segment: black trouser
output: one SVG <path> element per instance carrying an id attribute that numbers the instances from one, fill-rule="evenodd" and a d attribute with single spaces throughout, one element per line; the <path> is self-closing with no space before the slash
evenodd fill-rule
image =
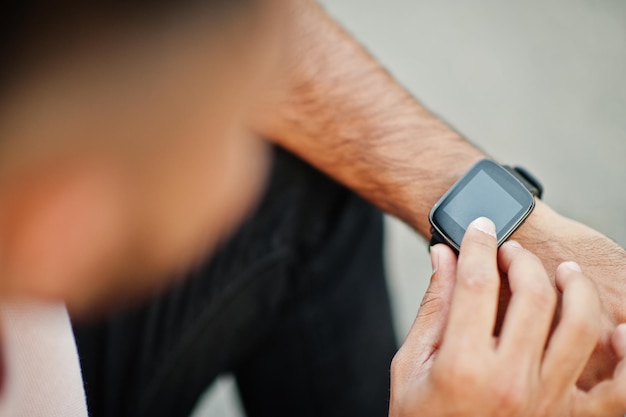
<path id="1" fill-rule="evenodd" d="M 287 153 L 277 150 L 274 170 L 266 195 L 255 213 L 211 260 L 191 274 L 177 287 L 140 308 L 115 315 L 100 323 L 75 325 L 91 417 L 132 417 L 188 416 L 201 394 L 220 373 L 234 373 L 248 415 L 277 417 L 334 416 L 382 417 L 387 415 L 389 388 L 389 366 L 396 347 L 384 274 L 382 252 L 383 231 L 381 214 L 367 203 Z"/>

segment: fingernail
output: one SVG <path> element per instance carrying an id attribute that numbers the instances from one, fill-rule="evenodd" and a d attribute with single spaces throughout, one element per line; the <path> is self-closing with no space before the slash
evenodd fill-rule
<path id="1" fill-rule="evenodd" d="M 564 266 L 565 267 L 575 272 L 581 273 L 582 271 L 582 270 L 579 264 L 575 262 L 567 262 L 563 263 Z"/>
<path id="2" fill-rule="evenodd" d="M 493 237 L 496 238 L 496 231 L 495 224 L 489 219 L 485 217 L 481 217 L 472 222 L 471 227 L 475 228 L 475 229 L 480 231 Z"/>
<path id="3" fill-rule="evenodd" d="M 511 241 L 508 241 L 504 244 L 510 247 L 518 249 L 522 249 L 523 248 L 521 244 L 518 242 L 514 240 L 509 240 Z"/>
<path id="4" fill-rule="evenodd" d="M 439 267 L 439 248 L 436 246 L 434 246 L 430 248 L 430 253 L 431 259 L 432 271 L 433 273 L 437 272 L 437 271 Z"/>

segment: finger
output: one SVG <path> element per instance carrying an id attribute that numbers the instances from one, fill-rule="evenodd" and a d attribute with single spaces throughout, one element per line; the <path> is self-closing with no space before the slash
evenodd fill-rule
<path id="1" fill-rule="evenodd" d="M 522 248 L 517 242 L 508 242 L 503 245 L 499 252 L 499 265 L 502 272 L 507 274 L 512 296 L 503 324 L 498 349 L 504 356 L 515 361 L 523 367 L 537 371 L 540 367 L 541 361 L 551 327 L 557 303 L 557 294 L 541 262 L 536 256 Z"/>
<path id="2" fill-rule="evenodd" d="M 450 346 L 456 349 L 460 347 L 465 349 L 473 347 L 480 349 L 492 345 L 492 335 L 496 319 L 500 278 L 497 263 L 497 244 L 495 226 L 491 221 L 485 218 L 480 218 L 470 224 L 467 230 L 461 247 L 457 269 L 457 281 L 453 296 L 449 321 L 444 338 L 446 345 L 450 340 Z"/>
<path id="3" fill-rule="evenodd" d="M 611 342 L 613 350 L 619 360 L 624 360 L 626 357 L 626 324 L 620 324 L 616 329 L 613 334 L 611 338 Z"/>
<path id="4" fill-rule="evenodd" d="M 416 319 L 403 345 L 403 354 L 407 356 L 412 363 L 419 364 L 425 362 L 440 345 L 448 317 L 456 275 L 456 257 L 452 250 L 444 245 L 437 245 L 431 248 L 431 258 L 433 266 L 433 274 L 428 288 L 423 299 Z"/>
<path id="5" fill-rule="evenodd" d="M 555 395 L 559 395 L 571 389 L 576 383 L 599 340 L 601 331 L 601 307 L 598 293 L 593 283 L 583 275 L 578 264 L 569 262 L 560 265 L 556 272 L 556 281 L 557 287 L 563 294 L 560 321 L 548 345 L 546 352 L 541 374 L 547 388 L 553 391 Z"/>
<path id="6" fill-rule="evenodd" d="M 626 357 L 626 325 L 619 325 L 612 335 L 612 343 L 614 351 L 617 356 L 621 360 L 616 369 L 613 378 L 597 385 L 588 393 L 579 392 L 574 403 L 575 417 L 608 416 L 623 416 L 626 412 L 626 363 L 624 360 Z"/>

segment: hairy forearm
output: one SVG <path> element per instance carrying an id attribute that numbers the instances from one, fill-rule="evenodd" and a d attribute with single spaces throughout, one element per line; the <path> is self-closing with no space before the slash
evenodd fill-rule
<path id="1" fill-rule="evenodd" d="M 288 4 L 290 8 L 285 65 L 276 94 L 262 112 L 257 125 L 261 133 L 362 195 L 387 212 L 404 220 L 426 237 L 430 237 L 429 211 L 446 190 L 476 162 L 486 156 L 452 128 L 426 109 L 411 95 L 313 0 L 291 0 Z M 557 247 L 547 251 L 548 246 L 558 246 L 571 239 L 560 235 L 572 229 L 569 222 L 559 231 L 554 225 L 562 224 L 560 216 L 539 201 L 536 210 L 513 237 L 540 254 L 551 271 L 562 259 L 550 253 L 568 253 Z"/>
<path id="2" fill-rule="evenodd" d="M 267 109 L 260 124 L 262 133 L 359 193 L 386 211 L 405 220 L 425 236 L 429 236 L 428 212 L 436 201 L 482 154 L 452 129 L 424 108 L 399 85 L 376 61 L 313 1 L 294 1 L 290 27 L 288 64 L 282 79 L 281 93 Z"/>
<path id="3" fill-rule="evenodd" d="M 360 46 L 312 0 L 291 0 L 288 4 L 291 9 L 288 56 L 277 94 L 261 114 L 257 125 L 260 132 L 359 193 L 386 211 L 404 220 L 426 237 L 431 237 L 427 213 L 444 192 L 484 154 L 417 102 Z M 612 241 L 585 226 L 561 216 L 539 201 L 535 210 L 513 237 L 540 257 L 549 273 L 553 274 L 560 261 L 576 260 L 597 285 L 606 312 L 604 321 L 605 333 L 580 382 L 588 387 L 610 375 L 614 368 L 615 359 L 610 346 L 610 334 L 615 323 L 626 322 L 626 309 L 622 300 L 626 291 L 626 252 Z"/>

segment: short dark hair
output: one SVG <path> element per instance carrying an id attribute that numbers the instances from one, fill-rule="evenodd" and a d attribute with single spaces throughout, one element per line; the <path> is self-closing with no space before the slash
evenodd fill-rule
<path id="1" fill-rule="evenodd" d="M 115 0 L 4 0 L 0 6 L 0 83 L 4 83 L 6 76 L 13 72 L 19 72 L 20 63 L 24 55 L 34 48 L 44 49 L 53 47 L 44 43 L 58 41 L 49 39 L 63 32 L 67 36 L 77 36 L 89 30 L 91 23 L 110 24 L 113 29 L 116 25 L 128 24 L 130 22 L 148 22 L 154 19 L 160 19 L 167 24 L 166 18 L 170 17 L 174 19 L 189 12 L 204 12 L 213 19 L 225 20 L 246 10 L 250 11 L 258 0 Z"/>

